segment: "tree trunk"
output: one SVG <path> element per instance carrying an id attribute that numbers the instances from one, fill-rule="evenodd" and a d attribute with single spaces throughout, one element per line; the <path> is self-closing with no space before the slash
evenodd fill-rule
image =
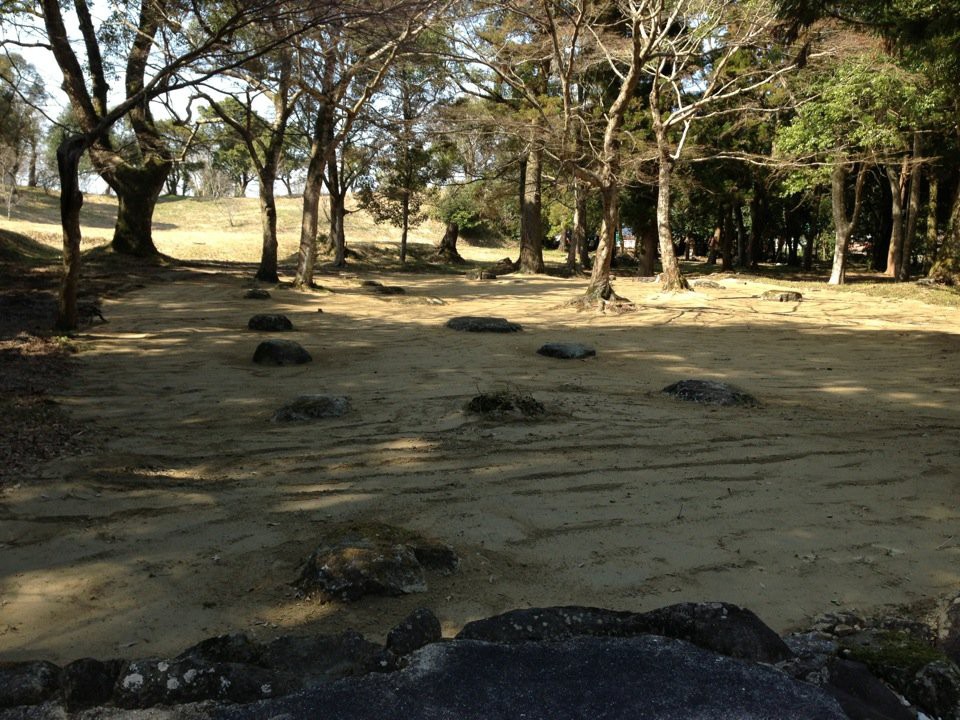
<path id="1" fill-rule="evenodd" d="M 330 237 L 334 250 L 334 258 L 333 263 L 334 267 L 341 268 L 346 267 L 345 224 L 346 209 L 345 204 L 345 193 L 339 188 L 337 193 L 330 193 Z"/>
<path id="2" fill-rule="evenodd" d="M 848 169 L 841 163 L 837 163 L 831 173 L 831 187 L 832 211 L 835 227 L 836 244 L 832 271 L 828 284 L 836 285 L 844 284 L 845 280 L 847 244 L 855 229 L 860 210 L 862 199 L 862 190 L 866 174 L 866 166 L 862 165 L 858 173 L 855 191 L 855 198 L 853 211 L 848 219 L 846 196 L 846 183 L 848 175 Z"/>
<path id="3" fill-rule="evenodd" d="M 271 283 L 279 283 L 278 268 L 277 211 L 274 193 L 274 184 L 275 176 L 269 169 L 265 169 L 260 175 L 259 184 L 259 193 L 262 229 L 262 248 L 260 265 L 255 277 L 259 280 Z"/>
<path id="4" fill-rule="evenodd" d="M 733 267 L 733 243 L 734 227 L 733 212 L 732 205 L 726 207 L 723 214 L 723 229 L 721 237 L 721 256 L 722 260 L 721 269 L 727 272 L 732 271 Z"/>
<path id="5" fill-rule="evenodd" d="M 401 226 L 402 232 L 400 246 L 400 263 L 404 264 L 406 261 L 410 210 L 409 212 L 410 198 L 409 191 L 405 191 L 401 203 L 402 219 Z"/>
<path id="6" fill-rule="evenodd" d="M 892 165 L 885 168 L 891 194 L 891 230 L 886 267 L 884 275 L 897 279 L 903 256 L 904 228 L 903 207 L 903 199 L 904 179 L 907 172 L 907 160 L 904 159 L 903 166 L 899 172 Z"/>
<path id="7" fill-rule="evenodd" d="M 737 240 L 737 248 L 738 266 L 742 269 L 747 267 L 748 240 L 744 221 L 743 208 L 741 202 L 737 201 L 734 205 L 734 216 L 736 228 Z"/>
<path id="8" fill-rule="evenodd" d="M 83 195 L 79 188 L 79 162 L 88 144 L 83 136 L 72 136 L 65 139 L 57 149 L 57 159 L 61 190 L 60 202 L 62 231 L 64 273 L 60 289 L 56 327 L 60 330 L 68 331 L 76 329 L 78 322 L 77 295 L 80 267 L 80 250 L 81 240 L 80 213 L 83 202 Z"/>
<path id="9" fill-rule="evenodd" d="M 172 163 L 166 160 L 155 158 L 144 161 L 142 166 L 121 165 L 100 173 L 116 193 L 118 201 L 117 219 L 111 247 L 118 253 L 143 257 L 159 255 L 152 238 L 152 222 L 156 203 L 163 189 Z"/>
<path id="10" fill-rule="evenodd" d="M 658 179 L 657 225 L 662 266 L 661 285 L 665 290 L 690 290 L 689 285 L 681 274 L 680 267 L 674 248 L 670 217 L 672 199 L 671 192 L 673 161 L 661 148 Z"/>
<path id="11" fill-rule="evenodd" d="M 638 258 L 639 262 L 638 267 L 638 275 L 641 277 L 653 277 L 655 274 L 655 263 L 657 254 L 656 250 L 657 244 L 657 229 L 655 224 L 648 224 L 639 229 L 639 236 L 637 240 Z"/>
<path id="12" fill-rule="evenodd" d="M 759 183 L 754 183 L 754 194 L 751 200 L 750 205 L 751 228 L 748 240 L 747 263 L 752 271 L 757 269 L 763 244 L 762 228 L 763 224 L 762 220 L 764 203 L 763 198 L 762 189 Z"/>
<path id="13" fill-rule="evenodd" d="M 931 166 L 929 170 L 928 189 L 928 204 L 926 229 L 924 273 L 928 274 L 939 253 L 938 220 L 939 184 L 935 170 Z"/>
<path id="14" fill-rule="evenodd" d="M 311 154 L 304 186 L 297 273 L 293 285 L 300 289 L 312 287 L 313 281 L 317 249 L 316 245 L 319 222 L 319 206 L 321 198 L 325 162 L 323 145 L 316 139 L 311 148 Z"/>
<path id="15" fill-rule="evenodd" d="M 526 170 L 522 175 L 524 181 L 521 209 L 521 223 L 520 252 L 518 273 L 540 274 L 545 272 L 542 248 L 543 235 L 541 190 L 542 186 L 542 149 L 534 145 L 527 154 Z"/>
<path id="16" fill-rule="evenodd" d="M 920 163 L 921 151 L 920 133 L 915 133 L 913 143 L 913 161 L 909 173 L 909 191 L 907 209 L 907 216 L 904 235 L 901 260 L 897 277 L 901 281 L 909 281 L 911 268 L 911 256 L 913 243 L 917 228 L 920 210 L 921 198 L 921 189 L 922 167 Z"/>
<path id="17" fill-rule="evenodd" d="M 610 282 L 611 266 L 616 230 L 619 224 L 618 216 L 619 212 L 618 203 L 619 187 L 613 179 L 607 181 L 601 189 L 602 211 L 602 219 L 599 243 L 596 253 L 589 283 L 585 295 L 585 301 L 592 302 L 603 300 L 609 300 L 616 297 Z"/>
<path id="18" fill-rule="evenodd" d="M 929 274 L 930 278 L 955 285 L 960 278 L 960 185 L 958 185 L 951 209 L 951 213 L 943 243 L 939 251 L 938 256 Z"/>
<path id="19" fill-rule="evenodd" d="M 448 222 L 446 228 L 445 233 L 441 240 L 437 250 L 436 256 L 444 261 L 456 263 L 462 263 L 463 259 L 459 254 L 457 248 L 457 244 L 459 233 L 459 227 L 457 223 L 453 222 Z"/>

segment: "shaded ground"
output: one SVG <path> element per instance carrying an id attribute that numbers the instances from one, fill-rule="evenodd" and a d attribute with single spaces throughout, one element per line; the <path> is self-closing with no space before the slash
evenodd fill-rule
<path id="1" fill-rule="evenodd" d="M 109 324 L 92 326 L 74 340 L 79 350 L 70 383 L 48 393 L 96 443 L 42 463 L 1 496 L 0 658 L 163 655 L 214 633 L 242 630 L 258 635 L 354 627 L 375 638 L 421 604 L 436 611 L 449 634 L 470 620 L 515 607 L 574 603 L 640 611 L 683 600 L 726 600 L 747 605 L 780 631 L 836 605 L 868 608 L 916 601 L 960 588 L 957 454 L 960 328 L 955 311 L 911 300 L 880 300 L 811 284 L 802 303 L 764 303 L 758 296 L 774 284 L 720 276 L 721 288 L 666 296 L 650 284 L 620 279 L 616 290 L 637 303 L 638 313 L 617 316 L 576 312 L 561 304 L 583 288 L 584 280 L 530 276 L 474 283 L 455 276 L 348 272 L 320 280 L 332 293 L 298 293 L 281 286 L 265 304 L 240 299 L 250 275 L 210 269 L 181 274 L 177 282 L 154 282 L 102 304 Z M 383 521 L 438 538 L 456 547 L 464 561 L 458 576 L 430 579 L 426 595 L 324 604 L 298 599 L 291 584 L 327 522 Z M 250 315 L 281 311 L 295 323 L 294 338 L 315 356 L 310 365 L 263 369 L 250 361 L 261 335 L 245 329 Z M 717 408 L 679 402 L 659 392 L 671 382 L 692 377 L 730 382 L 758 397 L 759 408 Z M 270 423 L 272 412 L 299 394 L 349 395 L 354 411 L 342 418 L 290 425 Z M 468 414 L 463 405 L 480 392 L 530 392 L 547 410 L 530 420 L 492 421 Z M 523 325 L 523 333 L 495 336 L 455 333 L 442 325 L 457 315 L 498 315 Z M 598 349 L 596 359 L 570 362 L 537 356 L 537 347 L 556 341 L 582 342 Z M 405 296 L 379 297 L 364 291 L 361 278 L 406 287 Z"/>

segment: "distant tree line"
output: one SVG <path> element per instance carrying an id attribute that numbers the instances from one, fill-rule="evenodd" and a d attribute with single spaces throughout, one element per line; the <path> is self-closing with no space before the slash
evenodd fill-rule
<path id="1" fill-rule="evenodd" d="M 2 2 L 6 65 L 0 64 L 4 106 L 23 111 L 0 114 L 0 172 L 8 185 L 25 176 L 36 183 L 42 120 L 30 111 L 43 97 L 34 72 L 15 52 L 18 43 L 48 47 L 62 71 L 69 109 L 54 133 L 63 213 L 67 278 L 79 268 L 79 172 L 81 159 L 105 181 L 120 201 L 113 249 L 147 258 L 157 253 L 151 234 L 153 208 L 161 193 L 244 194 L 255 183 L 263 214 L 259 280 L 278 281 L 275 187 L 303 197 L 296 286 L 311 286 L 317 254 L 326 249 L 337 266 L 346 262 L 345 216 L 350 192 L 378 220 L 402 228 L 401 260 L 405 259 L 407 232 L 431 210 L 448 226 L 443 245 L 454 259 L 459 232 L 489 232 L 516 238 L 519 272 L 544 272 L 543 244 L 554 237 L 564 245 L 569 268 L 591 273 L 583 303 L 616 302 L 610 272 L 615 253 L 632 252 L 643 275 L 659 272 L 664 288 L 684 289 L 680 259 L 696 255 L 729 270 L 775 261 L 811 270 L 818 261 L 831 263 L 830 283 L 843 283 L 853 251 L 897 281 L 925 273 L 949 283 L 960 273 L 960 109 L 955 88 L 960 80 L 960 10 L 954 2 L 786 0 L 406 0 L 304 2 L 145 0 L 114 7 L 112 17 L 93 19 L 88 2 Z M 68 280 L 62 301 L 61 326 L 75 324 Z M 320 203 L 328 203 L 329 225 L 320 227 Z M 632 229 L 634 247 L 624 247 L 624 227 Z"/>

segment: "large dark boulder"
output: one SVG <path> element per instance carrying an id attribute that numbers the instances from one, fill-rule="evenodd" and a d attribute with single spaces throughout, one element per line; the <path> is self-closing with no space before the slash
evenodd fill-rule
<path id="1" fill-rule="evenodd" d="M 248 329 L 259 331 L 278 332 L 293 331 L 293 324 L 285 315 L 279 314 L 259 314 L 252 316 L 248 322 Z"/>
<path id="2" fill-rule="evenodd" d="M 754 397 L 734 386 L 719 381 L 690 379 L 692 380 L 683 380 L 665 387 L 662 392 L 682 400 L 710 405 L 727 406 L 756 407 L 759 403 Z"/>
<path id="3" fill-rule="evenodd" d="M 712 603 L 682 603 L 654 610 L 641 615 L 643 624 L 647 632 L 687 641 L 704 648 L 723 655 L 756 662 L 775 663 L 792 658 L 794 654 L 775 631 L 764 624 L 752 611 L 732 604 L 716 602 Z"/>
<path id="4" fill-rule="evenodd" d="M 459 331 L 476 332 L 510 333 L 521 331 L 522 329 L 521 325 L 508 321 L 504 318 L 477 316 L 461 316 L 452 318 L 445 324 L 448 328 Z"/>
<path id="5" fill-rule="evenodd" d="M 299 678 L 256 666 L 232 663 L 210 663 L 190 658 L 172 661 L 149 659 L 133 661 L 121 672 L 114 689 L 113 698 L 115 704 L 124 708 L 147 708 L 159 705 L 174 705 L 209 700 L 247 703 L 266 698 L 289 694 L 300 687 Z"/>
<path id="6" fill-rule="evenodd" d="M 439 642 L 443 636 L 439 619 L 428 608 L 418 608 L 388 633 L 386 641 L 386 649 L 398 656 L 405 656 L 431 643 Z"/>
<path id="7" fill-rule="evenodd" d="M 496 616 L 466 623 L 456 638 L 508 644 L 535 641 L 555 641 L 584 636 L 605 637 L 628 637 L 647 633 L 647 624 L 640 614 L 589 607 L 566 606 L 560 607 L 517 609 Z"/>
<path id="8" fill-rule="evenodd" d="M 274 339 L 261 342 L 254 353 L 253 362 L 264 365 L 276 365 L 280 366 L 302 364 L 312 362 L 312 356 L 296 341 Z"/>
<path id="9" fill-rule="evenodd" d="M 34 662 L 0 662 L 0 708 L 7 708 L 22 705 L 37 705 L 49 699 L 59 690 L 60 668 L 52 663 L 44 661 Z"/>
<path id="10" fill-rule="evenodd" d="M 104 704 L 110 701 L 118 676 L 126 664 L 121 660 L 101 661 L 93 658 L 83 658 L 70 663 L 62 669 L 59 682 L 62 701 L 66 709 L 72 712 Z"/>
<path id="11" fill-rule="evenodd" d="M 557 642 L 502 645 L 466 640 L 432 644 L 415 653 L 406 669 L 393 674 L 373 674 L 246 707 L 223 707 L 212 716 L 232 720 L 321 717 L 325 720 L 418 720 L 446 718 L 461 720 L 581 720 L 588 717 L 609 720 L 773 720 L 849 720 L 834 700 L 815 686 L 800 683 L 774 668 L 727 658 L 674 639 L 651 636 L 628 638 L 575 638 Z"/>

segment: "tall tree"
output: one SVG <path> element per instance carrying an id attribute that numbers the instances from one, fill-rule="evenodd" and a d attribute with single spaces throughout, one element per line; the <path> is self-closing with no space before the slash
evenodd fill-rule
<path id="1" fill-rule="evenodd" d="M 305 288 L 312 286 L 317 250 L 316 244 L 319 221 L 319 207 L 324 181 L 335 182 L 333 172 L 336 168 L 338 148 L 350 135 L 362 111 L 381 85 L 401 49 L 413 41 L 444 12 L 450 0 L 396 0 L 391 2 L 365 3 L 352 7 L 335 22 L 330 22 L 304 39 L 306 51 L 314 58 L 310 72 L 303 75 L 304 89 L 314 106 L 311 134 L 311 146 L 305 181 L 297 271 L 294 283 L 296 287 Z"/>
<path id="2" fill-rule="evenodd" d="M 257 175 L 262 227 L 261 259 L 256 275 L 257 280 L 274 283 L 279 281 L 278 264 L 277 212 L 275 190 L 286 140 L 287 126 L 303 93 L 303 87 L 298 83 L 296 43 L 278 45 L 273 51 L 258 56 L 221 74 L 220 81 L 233 80 L 239 87 L 232 93 L 226 88 L 219 88 L 216 96 L 212 88 L 202 95 L 217 116 L 241 141 Z M 292 35 L 291 24 L 303 20 L 295 17 L 272 18 L 277 25 L 269 29 L 272 35 L 281 37 Z M 246 50 L 256 45 L 256 39 L 251 33 L 262 33 L 266 28 L 261 24 L 249 32 L 237 36 L 236 41 Z M 266 116 L 257 110 L 258 103 L 265 102 L 269 111 Z"/>
<path id="3" fill-rule="evenodd" d="M 153 210 L 172 161 L 152 115 L 151 102 L 174 91 L 200 82 L 223 70 L 224 66 L 197 71 L 196 62 L 229 44 L 232 35 L 251 25 L 290 12 L 287 3 L 264 0 L 210 3 L 181 0 L 143 0 L 115 6 L 114 16 L 98 25 L 89 2 L 76 0 L 70 6 L 55 0 L 35 0 L 24 11 L 37 13 L 42 21 L 42 42 L 51 51 L 64 77 L 63 87 L 79 126 L 79 133 L 66 138 L 58 151 L 65 269 L 58 316 L 59 327 L 69 330 L 77 325 L 76 288 L 79 275 L 80 210 L 83 200 L 77 176 L 80 158 L 88 150 L 97 168 L 118 195 L 119 205 L 113 245 L 118 251 L 145 256 L 157 254 L 151 234 Z M 129 122 L 137 142 L 130 155 L 123 155 L 111 142 L 109 129 L 123 117 Z M 227 66 L 236 66 L 286 40 L 262 35 L 260 44 L 249 53 L 226 57 Z M 325 3 L 315 3 L 311 22 L 321 22 Z M 122 91 L 114 94 L 111 82 L 119 71 L 123 76 Z M 77 27 L 77 38 L 67 27 Z"/>

